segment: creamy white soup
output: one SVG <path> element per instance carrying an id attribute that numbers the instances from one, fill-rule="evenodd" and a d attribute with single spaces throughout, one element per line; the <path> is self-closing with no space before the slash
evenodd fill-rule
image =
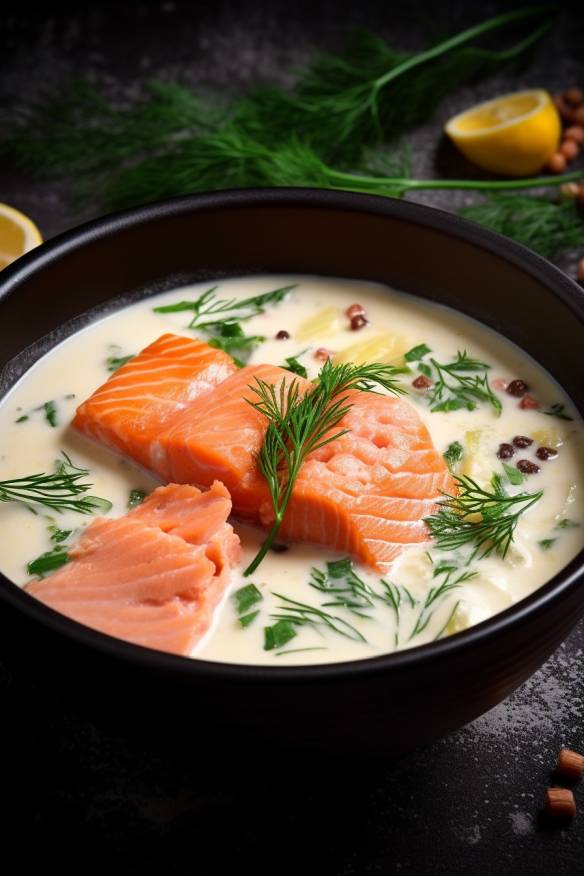
<path id="1" fill-rule="evenodd" d="M 304 366 L 309 378 L 316 378 L 327 354 L 336 362 L 388 362 L 401 369 L 398 379 L 429 432 L 437 450 L 446 456 L 454 476 L 471 478 L 483 490 L 509 496 L 542 495 L 520 514 L 504 557 L 493 548 L 482 558 L 471 543 L 444 550 L 429 534 L 427 542 L 407 546 L 384 575 L 358 563 L 326 567 L 346 557 L 314 544 L 277 545 L 249 578 L 242 573 L 259 549 L 266 532 L 232 520 L 243 546 L 243 557 L 204 637 L 193 650 L 192 657 L 233 663 L 286 665 L 355 660 L 420 645 L 457 632 L 497 614 L 533 592 L 563 568 L 581 550 L 584 540 L 584 431 L 578 413 L 560 386 L 526 353 L 492 330 L 454 311 L 369 282 L 305 276 L 261 276 L 219 281 L 213 294 L 221 300 L 246 298 L 293 284 L 285 299 L 241 324 L 246 335 L 266 338 L 235 354 L 247 363 Z M 120 309 L 67 339 L 36 363 L 2 401 L 0 408 L 0 481 L 51 470 L 63 451 L 78 466 L 88 469 L 93 493 L 112 502 L 108 517 L 126 514 L 131 490 L 149 492 L 159 484 L 143 470 L 70 429 L 76 407 L 107 379 L 110 370 L 166 332 L 208 340 L 210 334 L 188 328 L 192 312 L 158 313 L 152 308 L 197 299 L 212 283 L 183 287 Z M 72 533 L 64 539 L 65 547 L 93 518 L 68 511 L 60 514 L 13 501 L 0 503 L 0 569 L 19 586 L 32 580 L 26 565 L 55 547 L 54 529 Z M 458 377 L 484 380 L 473 410 L 461 405 Z M 474 370 L 448 369 L 464 355 L 475 364 Z M 365 317 L 352 323 L 346 311 L 358 303 Z M 291 622 L 288 599 L 306 608 Z M 334 588 L 326 592 L 315 585 L 325 579 Z M 519 511 L 531 502 L 527 499 L 509 507 Z M 269 637 L 276 623 L 283 636 Z"/>

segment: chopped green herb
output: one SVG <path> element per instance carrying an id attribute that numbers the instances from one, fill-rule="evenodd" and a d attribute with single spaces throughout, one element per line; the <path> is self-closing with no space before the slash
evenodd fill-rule
<path id="1" fill-rule="evenodd" d="M 424 343 L 419 345 L 418 345 L 406 352 L 404 357 L 407 362 L 412 362 L 420 360 L 426 355 L 433 351 Z"/>
<path id="2" fill-rule="evenodd" d="M 42 578 L 64 565 L 69 561 L 69 557 L 63 545 L 58 545 L 50 551 L 42 554 L 34 560 L 27 564 L 27 573 L 30 575 L 35 575 Z"/>
<path id="3" fill-rule="evenodd" d="M 72 530 L 63 530 L 54 525 L 50 525 L 48 528 L 50 533 L 51 533 L 50 537 L 51 541 L 58 543 L 65 541 L 69 538 L 72 533 Z"/>
<path id="4" fill-rule="evenodd" d="M 579 527 L 580 523 L 572 520 L 568 518 L 564 518 L 559 520 L 556 524 L 555 529 L 566 529 Z"/>
<path id="5" fill-rule="evenodd" d="M 291 356 L 286 358 L 284 368 L 304 378 L 308 378 L 308 373 L 306 367 L 299 362 L 298 359 L 299 356 L 304 355 L 301 353 L 296 356 Z"/>
<path id="6" fill-rule="evenodd" d="M 208 344 L 213 347 L 220 349 L 233 356 L 234 351 L 242 351 L 249 352 L 251 348 L 265 342 L 265 336 L 255 335 L 246 336 L 239 323 L 226 323 L 219 328 L 219 334 L 208 339 Z M 244 363 L 237 359 L 240 368 Z"/>
<path id="7" fill-rule="evenodd" d="M 419 372 L 420 372 L 428 378 L 432 378 L 433 374 L 431 366 L 423 362 L 419 362 L 417 367 Z"/>
<path id="8" fill-rule="evenodd" d="M 296 636 L 297 632 L 295 628 L 294 623 L 287 620 L 280 620 L 273 625 L 264 628 L 264 650 L 272 650 L 281 647 Z"/>
<path id="9" fill-rule="evenodd" d="M 452 469 L 454 465 L 460 461 L 464 454 L 463 446 L 457 441 L 453 441 L 448 447 L 443 456 L 449 468 Z"/>
<path id="10" fill-rule="evenodd" d="M 556 538 L 549 538 L 538 541 L 538 543 L 542 550 L 547 551 L 552 547 L 556 540 Z"/>
<path id="11" fill-rule="evenodd" d="M 432 412 L 446 412 L 463 409 L 474 410 L 479 402 L 488 402 L 494 409 L 498 417 L 502 410 L 501 402 L 491 389 L 488 382 L 487 373 L 490 366 L 483 362 L 469 357 L 466 351 L 458 351 L 456 359 L 450 363 L 439 363 L 434 359 L 430 359 L 437 375 L 433 392 L 429 396 L 429 402 Z M 468 376 L 473 372 L 481 372 L 472 376 Z"/>
<path id="12" fill-rule="evenodd" d="M 140 505 L 144 500 L 148 494 L 143 489 L 135 488 L 130 490 L 127 504 L 127 508 L 131 510 L 132 509 Z"/>
<path id="13" fill-rule="evenodd" d="M 328 650 L 327 646 L 316 646 L 312 647 L 293 649 L 289 649 L 282 651 L 276 652 L 275 656 L 281 656 L 289 654 L 309 651 L 324 650 Z"/>
<path id="14" fill-rule="evenodd" d="M 57 411 L 56 404 L 54 400 L 50 400 L 45 402 L 42 407 L 45 413 L 45 417 L 50 426 L 54 428 L 58 426 Z"/>
<path id="15" fill-rule="evenodd" d="M 503 489 L 500 476 L 493 476 L 493 491 L 483 488 L 468 476 L 456 476 L 456 480 L 459 491 L 457 495 L 445 494 L 445 499 L 438 503 L 440 510 L 425 520 L 440 550 L 456 550 L 465 546 L 474 547 L 470 559 L 488 557 L 493 551 L 504 558 L 512 541 L 519 517 L 541 498 L 543 491 L 531 494 L 523 493 L 513 496 L 507 495 Z"/>
<path id="16" fill-rule="evenodd" d="M 248 627 L 252 622 L 259 614 L 259 610 L 257 610 L 239 617 L 239 622 L 242 628 Z"/>
<path id="17" fill-rule="evenodd" d="M 243 614 L 249 610 L 255 604 L 263 600 L 263 595 L 253 582 L 237 590 L 233 595 L 233 598 L 236 604 L 238 614 Z"/>
<path id="18" fill-rule="evenodd" d="M 15 423 L 21 423 L 26 421 L 29 420 L 29 416 L 27 415 L 21 415 L 17 420 L 16 418 Z"/>
<path id="19" fill-rule="evenodd" d="M 98 497 L 84 495 L 93 485 L 89 483 L 80 483 L 81 479 L 89 474 L 89 470 L 74 465 L 66 454 L 62 451 L 63 459 L 56 462 L 54 473 L 39 473 L 24 477 L 0 481 L 0 502 L 19 501 L 30 507 L 40 504 L 56 511 L 70 510 L 85 514 L 91 514 L 98 510 L 105 512 L 109 511 L 113 505 L 109 501 Z"/>
<path id="20" fill-rule="evenodd" d="M 513 466 L 503 463 L 503 467 L 508 480 L 510 484 L 514 485 L 518 485 L 522 484 L 525 480 L 525 476 L 520 470 Z"/>
<path id="21" fill-rule="evenodd" d="M 556 404 L 551 405 L 549 410 L 541 411 L 544 415 L 552 416 L 563 420 L 572 421 L 573 417 L 570 416 L 565 413 L 565 404 L 556 403 Z"/>
<path id="22" fill-rule="evenodd" d="M 119 357 L 112 356 L 108 357 L 106 361 L 107 371 L 113 372 L 133 359 L 136 356 L 133 354 Z"/>

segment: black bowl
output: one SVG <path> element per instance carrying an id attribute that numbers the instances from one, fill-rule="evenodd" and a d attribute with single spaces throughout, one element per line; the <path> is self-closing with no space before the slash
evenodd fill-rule
<path id="1" fill-rule="evenodd" d="M 38 357 L 101 311 L 188 281 L 260 273 L 320 274 L 379 281 L 469 314 L 516 342 L 544 366 L 563 385 L 582 413 L 584 401 L 580 372 L 584 335 L 583 291 L 550 264 L 519 245 L 464 220 L 430 208 L 372 196 L 301 189 L 239 191 L 176 199 L 97 220 L 45 244 L 3 272 L 0 293 L 2 377 L 1 396 Z M 41 682 L 86 705 L 94 718 L 113 716 L 118 725 L 137 720 L 142 730 L 177 733 L 179 725 L 211 742 L 246 737 L 264 741 L 399 752 L 430 740 L 468 722 L 503 699 L 542 664 L 574 626 L 584 608 L 583 552 L 542 588 L 513 607 L 451 638 L 391 655 L 340 664 L 299 667 L 255 667 L 191 660 L 137 647 L 90 630 L 45 607 L 3 577 L 0 582 L 0 645 L 3 656 Z"/>

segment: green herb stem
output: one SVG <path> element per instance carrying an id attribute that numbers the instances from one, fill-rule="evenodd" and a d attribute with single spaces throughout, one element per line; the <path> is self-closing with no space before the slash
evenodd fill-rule
<path id="1" fill-rule="evenodd" d="M 400 76 L 419 66 L 437 58 L 456 48 L 469 42 L 484 34 L 516 21 L 537 15 L 554 12 L 554 8 L 550 5 L 539 5 L 520 9 L 498 15 L 479 24 L 467 29 L 435 46 L 408 59 L 378 78 L 375 83 L 376 90 L 380 90 Z M 507 51 L 507 58 L 514 57 L 542 36 L 552 26 L 551 18 L 518 44 Z"/>

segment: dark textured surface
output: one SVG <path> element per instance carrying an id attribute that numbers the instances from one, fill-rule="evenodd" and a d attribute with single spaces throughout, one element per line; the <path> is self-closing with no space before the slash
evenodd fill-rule
<path id="1" fill-rule="evenodd" d="M 17 823 L 25 826 L 30 840 L 20 846 L 21 855 L 41 848 L 46 862 L 67 862 L 74 839 L 84 842 L 84 862 L 124 866 L 130 870 L 210 874 L 250 868 L 257 872 L 298 872 L 345 876 L 381 873 L 579 873 L 583 871 L 584 833 L 581 816 L 569 827 L 553 828 L 541 817 L 541 802 L 559 746 L 566 744 L 584 751 L 583 622 L 554 657 L 511 698 L 466 728 L 400 762 L 351 763 L 337 757 L 307 764 L 305 758 L 263 761 L 261 750 L 242 752 L 238 767 L 214 774 L 193 733 L 193 747 L 164 754 L 96 726 L 20 677 L 0 671 L 4 789 L 15 817 L 4 834 L 8 839 Z M 371 27 L 406 49 L 422 46 L 425 35 L 458 28 L 509 4 L 450 3 L 447 10 L 435 4 L 348 2 L 238 4 L 224 0 L 215 4 L 155 3 L 104 4 L 82 9 L 70 3 L 33 15 L 8 2 L 1 26 L 4 62 L 0 94 L 29 96 L 72 75 L 85 75 L 117 98 L 137 93 L 145 77 L 177 78 L 193 85 L 238 91 L 259 80 L 288 81 L 290 68 L 304 61 L 316 46 L 337 47 L 354 24 Z M 582 60 L 582 17 L 570 11 L 527 68 L 512 76 L 503 74 L 460 92 L 439 108 L 434 119 L 411 136 L 416 174 L 429 175 L 456 165 L 452 153 L 437 143 L 442 121 L 478 99 L 524 86 L 544 86 L 554 90 L 584 79 Z M 90 205 L 81 213 L 72 211 L 60 184 L 39 184 L 0 168 L 0 198 L 32 215 L 47 238 L 94 214 Z M 423 196 L 426 202 L 448 207 L 467 197 L 435 193 Z M 575 254 L 567 254 L 559 264 L 573 271 Z M 582 788 L 576 798 L 584 805 Z"/>

